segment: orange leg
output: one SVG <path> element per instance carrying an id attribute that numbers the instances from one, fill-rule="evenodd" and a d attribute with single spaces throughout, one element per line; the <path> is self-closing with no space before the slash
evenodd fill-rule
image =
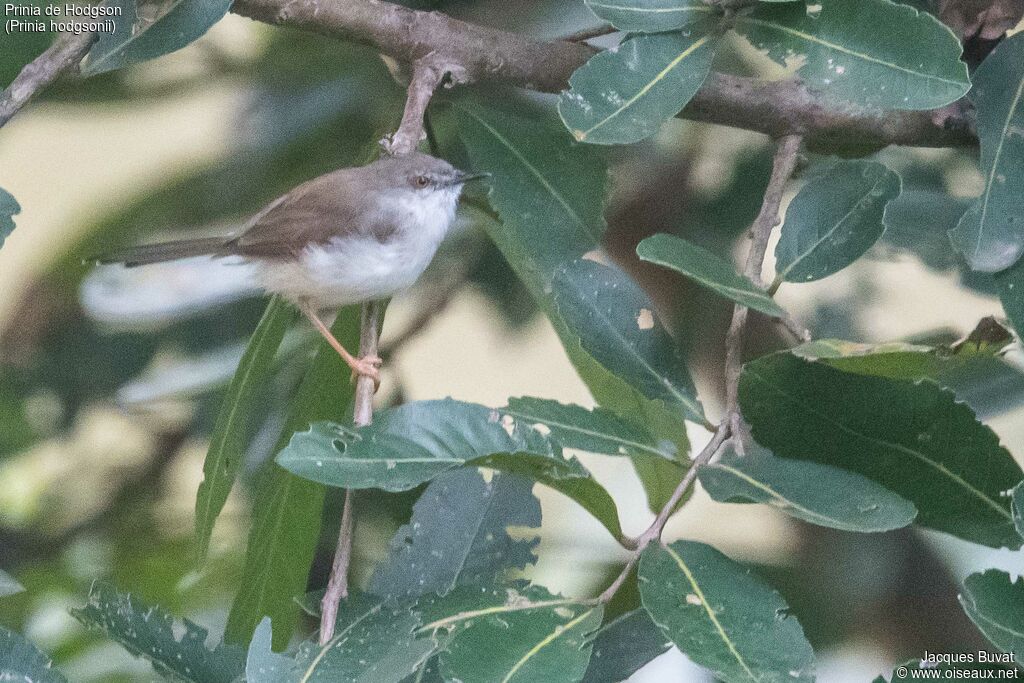
<path id="1" fill-rule="evenodd" d="M 370 378 L 374 381 L 375 389 L 379 388 L 380 382 L 379 370 L 382 360 L 376 356 L 368 356 L 361 358 L 357 358 L 347 351 L 342 344 L 338 341 L 312 308 L 304 305 L 301 310 L 321 334 L 352 370 L 354 376 L 365 376 Z"/>

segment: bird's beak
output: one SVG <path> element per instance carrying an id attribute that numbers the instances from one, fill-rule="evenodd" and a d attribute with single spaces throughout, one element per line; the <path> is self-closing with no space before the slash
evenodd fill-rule
<path id="1" fill-rule="evenodd" d="M 486 172 L 476 173 L 459 172 L 459 174 L 447 184 L 452 185 L 461 185 L 467 182 L 490 177 L 491 174 Z"/>

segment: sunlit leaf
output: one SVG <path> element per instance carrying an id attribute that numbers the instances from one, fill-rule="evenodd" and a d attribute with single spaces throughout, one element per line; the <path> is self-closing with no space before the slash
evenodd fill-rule
<path id="1" fill-rule="evenodd" d="M 708 75 L 715 51 L 716 38 L 708 32 L 712 25 L 697 24 L 679 32 L 635 36 L 627 39 L 616 49 L 599 52 L 570 77 L 570 90 L 562 94 L 558 108 L 563 122 L 577 140 L 590 143 L 615 144 L 637 142 L 655 133 L 664 121 L 676 115 L 695 94 Z"/>
<path id="2" fill-rule="evenodd" d="M 1012 654 L 1015 662 L 1024 661 L 1024 577 L 1018 576 L 1014 582 L 1007 572 L 991 569 L 980 573 L 972 574 L 965 579 L 959 599 L 966 613 L 984 635 L 1003 652 Z"/>
<path id="3" fill-rule="evenodd" d="M 1024 164 L 1024 35 L 1018 34 L 1001 42 L 972 75 L 973 86 L 968 96 L 977 109 L 977 126 L 981 149 L 981 164 L 985 179 L 985 187 L 981 197 L 972 204 L 950 235 L 954 245 L 964 256 L 974 270 L 989 272 L 1004 270 L 1017 262 L 1024 251 L 1024 209 L 1020 199 L 1024 192 L 1024 175 L 1020 172 Z"/>
<path id="4" fill-rule="evenodd" d="M 758 6 L 751 14 L 737 16 L 735 29 L 779 64 L 798 66 L 797 74 L 809 87 L 831 97 L 866 106 L 899 109 L 930 109 L 943 106 L 962 97 L 970 86 L 966 65 L 959 60 L 962 49 L 955 35 L 930 14 L 888 0 L 826 1 L 819 5 L 815 14 L 802 3 L 768 3 Z"/>
<path id="5" fill-rule="evenodd" d="M 195 509 L 197 546 L 197 554 L 200 559 L 205 557 L 215 522 L 229 495 L 243 458 L 250 434 L 250 417 L 273 367 L 273 359 L 288 328 L 295 318 L 295 309 L 278 296 L 271 300 L 240 361 L 222 402 L 203 467 L 204 478 L 198 489 Z"/>
<path id="6" fill-rule="evenodd" d="M 708 669 L 718 678 L 728 683 L 813 681 L 814 654 L 799 624 L 780 595 L 747 569 L 704 543 L 678 541 L 667 546 L 652 544 L 644 551 L 639 566 L 638 579 L 643 605 L 653 621 L 674 644 L 695 663 Z"/>
<path id="7" fill-rule="evenodd" d="M 1013 525 L 1007 492 L 1024 479 L 1024 473 L 990 428 L 979 423 L 969 407 L 956 401 L 952 393 L 927 380 L 914 382 L 844 372 L 821 363 L 808 362 L 785 352 L 764 357 L 746 365 L 740 378 L 740 401 L 743 414 L 752 427 L 754 438 L 777 455 L 830 465 L 866 476 L 916 504 L 919 524 L 992 547 L 1020 547 L 1022 542 Z"/>
<path id="8" fill-rule="evenodd" d="M 678 237 L 662 233 L 644 239 L 637 247 L 637 254 L 643 260 L 671 269 L 684 275 L 699 284 L 734 302 L 772 316 L 782 316 L 786 313 L 770 296 L 748 279 L 737 273 L 734 267 L 713 253 Z"/>
<path id="9" fill-rule="evenodd" d="M 905 527 L 913 522 L 917 511 L 912 503 L 871 480 L 848 471 L 811 462 L 780 458 L 755 445 L 743 457 L 730 452 L 715 462 L 701 468 L 698 475 L 702 486 L 715 501 L 733 503 L 761 503 L 771 505 L 792 516 L 820 526 L 858 532 L 879 532 Z"/>
<path id="10" fill-rule="evenodd" d="M 800 190 L 787 209 L 785 220 L 775 252 L 777 281 L 806 282 L 823 278 L 848 266 L 861 256 L 879 239 L 885 228 L 885 213 L 888 203 L 899 195 L 901 188 L 900 176 L 875 161 L 834 161 L 823 174 L 811 180 Z"/>
<path id="11" fill-rule="evenodd" d="M 540 504 L 532 493 L 533 482 L 519 477 L 499 474 L 486 481 L 477 470 L 463 469 L 439 475 L 430 483 L 414 506 L 411 520 L 397 531 L 391 542 L 389 555 L 379 564 L 370 581 L 368 592 L 386 598 L 421 596 L 428 593 L 445 594 L 457 585 L 493 583 L 508 569 L 521 569 L 537 561 L 533 552 L 539 540 L 523 538 L 520 530 L 513 539 L 508 532 L 509 527 L 537 529 L 542 521 Z"/>
<path id="12" fill-rule="evenodd" d="M 586 5 L 598 16 L 622 31 L 641 32 L 662 32 L 680 29 L 693 22 L 711 17 L 716 9 L 702 0 L 586 0 Z"/>
<path id="13" fill-rule="evenodd" d="M 207 646 L 208 631 L 187 620 L 177 621 L 169 614 L 158 608 L 143 605 L 135 597 L 102 583 L 95 583 L 90 591 L 89 600 L 85 607 L 71 610 L 72 614 L 85 625 L 103 631 L 105 635 L 120 644 L 133 654 L 150 661 L 156 671 L 175 680 L 187 683 L 230 683 L 245 671 L 245 652 L 240 648 L 222 644 L 214 648 Z"/>

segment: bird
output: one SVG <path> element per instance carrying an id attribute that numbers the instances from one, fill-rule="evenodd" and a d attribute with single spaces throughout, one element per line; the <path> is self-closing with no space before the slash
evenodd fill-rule
<path id="1" fill-rule="evenodd" d="M 119 263 L 131 268 L 196 256 L 237 257 L 254 265 L 256 283 L 267 293 L 279 295 L 300 310 L 356 375 L 370 377 L 378 388 L 381 359 L 375 355 L 356 357 L 337 340 L 320 317 L 323 311 L 387 298 L 415 284 L 429 264 L 454 222 L 457 206 L 464 184 L 490 174 L 463 172 L 442 159 L 418 152 L 397 156 L 385 156 L 366 165 L 335 170 L 301 184 L 266 205 L 235 234 L 219 237 L 203 237 L 131 246 L 92 258 L 99 264 Z"/>

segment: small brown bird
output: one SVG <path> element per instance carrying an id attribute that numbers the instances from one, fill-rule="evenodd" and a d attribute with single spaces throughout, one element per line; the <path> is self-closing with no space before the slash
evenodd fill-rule
<path id="1" fill-rule="evenodd" d="M 403 156 L 383 158 L 365 166 L 341 169 L 307 181 L 264 207 L 237 235 L 190 239 L 137 246 L 98 257 L 99 263 L 121 263 L 129 267 L 203 255 L 215 257 L 237 256 L 256 265 L 257 281 L 266 292 L 279 294 L 299 308 L 356 374 L 379 380 L 379 357 L 356 358 L 346 350 L 319 317 L 320 311 L 389 297 L 413 284 L 426 269 L 452 224 L 463 183 L 488 175 L 466 173 L 437 158 L 419 152 Z"/>

